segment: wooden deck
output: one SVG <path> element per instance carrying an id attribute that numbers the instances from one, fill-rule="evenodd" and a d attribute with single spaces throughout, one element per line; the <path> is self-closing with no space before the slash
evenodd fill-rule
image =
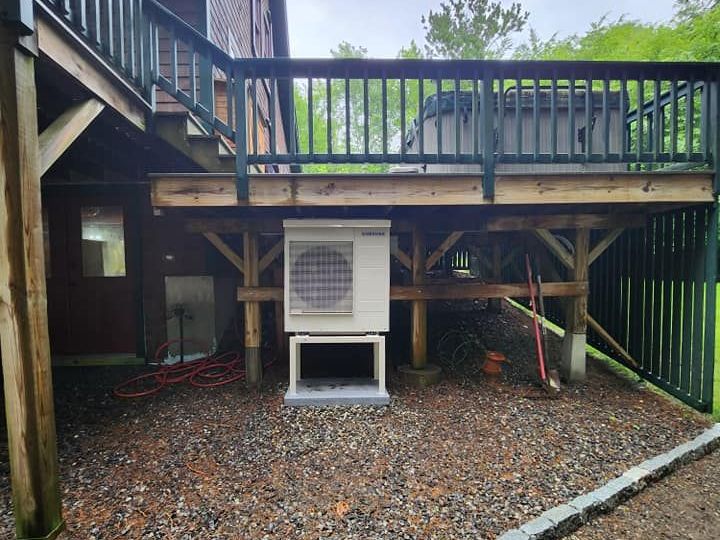
<path id="1" fill-rule="evenodd" d="M 607 203 L 713 203 L 712 173 L 708 172 L 629 172 L 623 173 L 552 174 L 497 174 L 494 199 L 485 199 L 482 186 L 482 175 L 392 174 L 279 174 L 249 175 L 249 200 L 238 200 L 235 175 L 207 173 L 197 174 L 150 174 L 152 202 L 155 207 L 223 207 L 246 206 L 269 207 L 307 206 L 447 205 L 528 205 Z"/>

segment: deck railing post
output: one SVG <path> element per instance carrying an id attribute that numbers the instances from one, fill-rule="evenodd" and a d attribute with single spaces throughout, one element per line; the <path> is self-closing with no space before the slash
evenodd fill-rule
<path id="1" fill-rule="evenodd" d="M 199 52 L 199 85 L 200 97 L 198 101 L 199 105 L 207 111 L 209 118 L 215 118 L 215 92 L 212 60 L 209 52 Z M 208 130 L 212 132 L 213 126 L 206 121 L 202 122 Z"/>
<path id="2" fill-rule="evenodd" d="M 148 9 L 147 9 L 143 0 L 139 0 L 140 26 L 140 35 L 139 42 L 140 46 L 141 76 L 142 85 L 147 99 L 154 103 L 153 95 L 154 95 L 154 81 L 152 77 L 152 60 L 153 56 L 151 34 L 151 17 Z"/>
<path id="3" fill-rule="evenodd" d="M 708 92 L 709 105 L 707 109 L 709 130 L 707 140 L 709 147 L 708 152 L 714 172 L 713 179 L 713 192 L 716 199 L 709 209 L 707 237 L 707 248 L 705 252 L 705 310 L 704 356 L 703 363 L 704 368 L 702 400 L 709 404 L 710 413 L 713 409 L 713 401 L 714 391 L 713 387 L 715 363 L 716 297 L 718 273 L 718 197 L 720 189 L 720 73 L 716 73 L 713 81 L 704 87 Z"/>
<path id="4" fill-rule="evenodd" d="M 247 147 L 246 88 L 246 80 L 243 67 L 240 62 L 235 61 L 232 71 L 235 88 L 235 109 L 236 113 L 235 134 L 236 170 L 237 180 L 236 185 L 238 199 L 247 199 L 249 194 L 248 163 Z"/>
<path id="5" fill-rule="evenodd" d="M 708 135 L 706 141 L 708 147 L 705 151 L 707 155 L 714 172 L 714 180 L 713 185 L 714 193 L 717 197 L 720 191 L 720 80 L 714 80 L 704 85 L 703 92 L 708 93 L 706 98 L 708 105 L 705 110 L 709 118 L 704 119 L 707 123 Z M 717 77 L 720 78 L 720 73 Z"/>
<path id="6" fill-rule="evenodd" d="M 483 149 L 482 153 L 483 169 L 483 195 L 485 199 L 493 199 L 495 188 L 495 175 L 494 152 L 495 148 L 494 125 L 494 100 L 493 79 L 491 74 L 487 71 L 483 73 L 482 86 L 482 108 L 481 112 L 482 124 L 482 145 Z"/>

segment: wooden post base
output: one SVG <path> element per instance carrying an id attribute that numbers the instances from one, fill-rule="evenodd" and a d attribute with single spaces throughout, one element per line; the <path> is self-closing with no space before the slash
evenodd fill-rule
<path id="1" fill-rule="evenodd" d="M 398 370 L 401 380 L 407 384 L 419 387 L 425 387 L 439 383 L 441 376 L 441 369 L 438 365 L 428 364 L 427 365 L 419 369 L 409 365 L 400 366 Z"/>
<path id="2" fill-rule="evenodd" d="M 566 332 L 563 340 L 561 352 L 561 373 L 564 379 L 570 383 L 583 382 L 586 377 L 586 334 L 579 334 Z"/>
<path id="3" fill-rule="evenodd" d="M 259 388 L 262 381 L 262 366 L 260 349 L 256 347 L 250 347 L 245 350 L 246 382 L 248 387 L 253 388 Z"/>
<path id="4" fill-rule="evenodd" d="M 423 300 L 414 300 L 411 306 L 411 323 L 412 345 L 412 366 L 416 369 L 422 369 L 426 367 L 427 363 L 427 302 Z"/>

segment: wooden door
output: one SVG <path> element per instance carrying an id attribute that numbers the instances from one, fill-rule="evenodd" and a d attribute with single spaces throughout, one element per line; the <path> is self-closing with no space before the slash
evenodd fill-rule
<path id="1" fill-rule="evenodd" d="M 59 196 L 46 196 L 45 207 L 46 236 L 49 246 L 46 250 L 46 270 L 48 274 L 48 307 L 52 354 L 79 355 L 106 353 L 135 354 L 137 350 L 138 321 L 140 316 L 138 261 L 138 217 L 131 197 L 125 195 Z"/>

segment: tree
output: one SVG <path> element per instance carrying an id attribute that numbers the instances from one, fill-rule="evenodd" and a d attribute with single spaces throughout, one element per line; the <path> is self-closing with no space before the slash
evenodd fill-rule
<path id="1" fill-rule="evenodd" d="M 330 80 L 330 99 L 328 100 L 327 79 L 315 77 L 312 81 L 312 111 L 308 110 L 309 83 L 304 81 L 295 83 L 295 102 L 298 131 L 299 153 L 308 152 L 310 136 L 313 142 L 313 152 L 320 154 L 328 153 L 328 131 L 332 142 L 332 153 L 343 154 L 349 146 L 350 153 L 363 153 L 365 148 L 364 86 L 362 80 L 350 79 L 348 88 L 349 98 L 346 111 L 345 92 L 345 81 L 341 79 Z M 377 79 L 370 79 L 367 86 L 368 99 L 367 144 L 370 153 L 381 153 L 383 149 L 382 102 L 382 82 Z M 397 153 L 402 137 L 399 132 L 400 118 L 399 82 L 390 78 L 386 83 L 388 152 Z M 384 164 L 327 164 L 305 166 L 304 170 L 310 172 L 385 172 L 389 167 Z M 342 41 L 331 53 L 333 58 L 367 58 L 367 48 Z M 404 58 L 417 58 L 420 54 L 420 48 L 412 41 L 409 47 L 401 49 L 398 56 Z M 417 100 L 408 103 L 408 115 L 417 111 Z M 312 115 L 312 133 L 310 133 L 309 115 Z M 346 127 L 346 118 L 349 123 Z"/>
<path id="2" fill-rule="evenodd" d="M 592 24 L 590 29 L 584 34 L 573 34 L 561 40 L 554 36 L 543 42 L 531 28 L 529 41 L 516 49 L 513 56 L 519 59 L 562 60 L 625 60 L 648 61 L 720 61 L 720 3 L 716 0 L 679 0 L 676 4 L 676 13 L 669 23 L 661 24 L 650 24 L 628 19 L 624 16 L 612 20 L 605 16 Z"/>
<path id="3" fill-rule="evenodd" d="M 676 8 L 675 21 L 688 22 L 717 6 L 719 2 L 718 0 L 676 0 L 675 4 Z"/>
<path id="4" fill-rule="evenodd" d="M 511 36 L 523 30 L 530 14 L 522 9 L 521 3 L 513 3 L 505 9 L 501 3 L 488 0 L 449 0 L 441 3 L 438 12 L 430 11 L 427 16 L 423 16 L 421 20 L 426 32 L 426 53 L 430 58 L 473 59 L 502 58 L 511 50 L 512 44 Z"/>

